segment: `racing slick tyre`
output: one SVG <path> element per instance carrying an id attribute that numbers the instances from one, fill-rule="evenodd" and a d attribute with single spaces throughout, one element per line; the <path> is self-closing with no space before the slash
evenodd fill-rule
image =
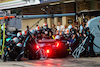
<path id="1" fill-rule="evenodd" d="M 62 47 L 57 50 L 58 56 L 60 58 L 64 58 L 68 55 L 67 48 L 66 46 L 60 46 Z M 62 48 L 63 48 L 63 49 L 62 50 Z"/>
<path id="2" fill-rule="evenodd" d="M 31 51 L 29 51 L 28 54 L 28 56 L 27 56 L 29 60 L 33 60 L 41 58 L 39 57 L 41 56 L 37 53 L 35 53 Z"/>
<path id="3" fill-rule="evenodd" d="M 35 46 L 27 46 L 26 50 L 27 52 L 27 56 L 26 56 L 29 60 L 33 60 L 36 59 Z"/>
<path id="4" fill-rule="evenodd" d="M 35 57 L 31 50 L 29 50 L 29 58 L 28 56 L 29 60 L 35 59 Z"/>
<path id="5" fill-rule="evenodd" d="M 65 52 L 61 51 L 58 51 L 58 57 L 61 58 L 65 58 L 67 56 L 67 52 L 63 51 Z"/>
<path id="6" fill-rule="evenodd" d="M 18 55 L 16 52 L 17 51 L 13 51 L 9 53 L 9 54 L 10 59 L 8 60 L 14 61 Z"/>

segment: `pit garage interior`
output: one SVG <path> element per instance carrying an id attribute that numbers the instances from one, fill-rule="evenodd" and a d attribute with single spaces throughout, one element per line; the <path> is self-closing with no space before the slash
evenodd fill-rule
<path id="1" fill-rule="evenodd" d="M 43 18 L 39 23 L 38 25 L 41 26 L 39 27 L 43 26 L 43 23 L 46 22 L 48 23 L 49 28 L 51 28 L 51 25 L 54 24 L 55 24 L 56 27 L 59 21 L 60 23 L 61 21 L 62 25 L 66 25 L 67 26 L 71 24 L 75 26 L 77 26 L 81 24 L 82 23 L 82 19 L 84 19 L 80 16 L 78 16 L 78 23 L 76 23 L 76 14 L 81 12 L 82 11 L 88 11 L 86 10 L 90 11 L 93 10 L 97 11 L 100 10 L 100 0 L 60 0 L 60 1 L 43 3 L 39 4 L 26 6 L 22 7 L 13 8 L 9 9 L 3 9 L 6 10 L 10 10 L 11 12 L 11 14 L 16 13 L 17 15 L 21 15 L 23 16 L 21 20 L 21 30 L 25 30 L 27 25 L 31 26 L 30 27 L 38 21 L 41 19 L 39 18 Z M 88 21 L 90 18 L 90 16 L 86 15 L 85 14 L 85 17 Z M 45 12 L 42 10 L 40 9 L 45 8 L 46 12 Z M 95 17 L 96 16 L 91 16 L 91 18 Z M 34 25 L 33 30 L 35 27 Z"/>

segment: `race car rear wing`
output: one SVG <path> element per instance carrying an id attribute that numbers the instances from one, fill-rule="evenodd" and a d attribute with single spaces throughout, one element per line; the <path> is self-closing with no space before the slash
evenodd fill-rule
<path id="1" fill-rule="evenodd" d="M 56 41 L 57 40 L 51 39 L 46 39 L 44 40 L 38 40 L 39 43 L 51 43 L 52 41 L 52 43 Z"/>

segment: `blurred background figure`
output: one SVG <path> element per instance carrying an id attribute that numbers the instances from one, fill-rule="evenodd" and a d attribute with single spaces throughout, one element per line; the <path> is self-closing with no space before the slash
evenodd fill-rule
<path id="1" fill-rule="evenodd" d="M 29 26 L 27 24 L 27 31 L 29 31 Z"/>
<path id="2" fill-rule="evenodd" d="M 38 26 L 37 24 L 36 27 L 34 30 L 36 31 L 36 29 Z"/>
<path id="3" fill-rule="evenodd" d="M 59 30 L 59 31 L 64 29 L 64 26 L 60 24 L 62 23 L 60 22 L 58 22 L 57 30 Z"/>
<path id="4" fill-rule="evenodd" d="M 41 31 L 43 28 L 43 26 L 41 26 Z"/>
<path id="5" fill-rule="evenodd" d="M 52 24 L 52 26 L 51 30 L 54 36 L 56 35 L 57 28 L 56 30 L 55 25 L 56 24 Z"/>
<path id="6" fill-rule="evenodd" d="M 65 32 L 67 28 L 67 26 L 65 24 L 63 30 Z"/>

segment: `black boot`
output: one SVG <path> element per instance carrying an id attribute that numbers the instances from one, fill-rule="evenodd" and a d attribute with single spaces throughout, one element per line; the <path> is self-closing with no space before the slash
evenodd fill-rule
<path id="1" fill-rule="evenodd" d="M 89 57 L 89 52 L 87 50 L 86 53 L 84 56 L 85 57 Z"/>
<path id="2" fill-rule="evenodd" d="M 24 54 L 20 55 L 16 58 L 16 61 L 21 61 L 21 59 L 23 55 Z"/>
<path id="3" fill-rule="evenodd" d="M 6 62 L 6 56 L 4 54 L 3 61 Z"/>

